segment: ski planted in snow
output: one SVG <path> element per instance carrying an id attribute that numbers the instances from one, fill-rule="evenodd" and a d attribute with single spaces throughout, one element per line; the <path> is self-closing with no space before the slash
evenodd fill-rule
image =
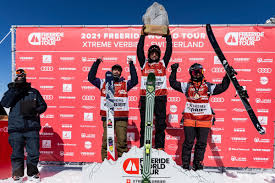
<path id="1" fill-rule="evenodd" d="M 211 27 L 210 24 L 207 24 L 206 26 L 206 30 L 208 37 L 209 40 L 214 50 L 222 64 L 227 74 L 234 86 L 251 120 L 253 124 L 256 129 L 261 135 L 265 134 L 265 130 L 264 129 L 261 125 L 250 104 L 248 100 L 247 100 L 249 97 L 247 93 L 247 89 L 246 91 L 243 86 L 240 85 L 236 77 L 237 73 L 233 68 L 234 67 L 230 66 L 217 42 Z"/>
<path id="2" fill-rule="evenodd" d="M 145 124 L 144 143 L 143 164 L 142 173 L 142 183 L 150 183 L 151 167 L 151 157 L 152 141 L 153 121 L 154 110 L 155 96 L 155 81 L 156 79 L 154 73 L 149 73 L 146 84 L 146 103 L 145 120 Z"/>
<path id="3" fill-rule="evenodd" d="M 106 87 L 105 91 L 106 95 L 106 119 L 107 137 L 107 157 L 108 161 L 110 159 L 114 161 L 115 159 L 115 150 L 114 131 L 114 83 L 113 76 L 112 72 L 108 71 L 107 71 L 105 75 Z"/>

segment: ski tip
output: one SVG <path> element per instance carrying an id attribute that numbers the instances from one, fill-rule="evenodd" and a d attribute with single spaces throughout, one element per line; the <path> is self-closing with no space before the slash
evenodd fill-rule
<path id="1" fill-rule="evenodd" d="M 111 160 L 115 161 L 115 159 L 111 154 L 109 151 L 107 154 L 107 160 Z"/>
<path id="2" fill-rule="evenodd" d="M 211 25 L 210 24 L 206 24 L 206 30 L 210 31 L 211 29 Z"/>

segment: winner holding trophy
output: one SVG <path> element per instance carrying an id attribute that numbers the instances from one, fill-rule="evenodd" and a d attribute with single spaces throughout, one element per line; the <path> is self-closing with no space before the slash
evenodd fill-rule
<path id="1" fill-rule="evenodd" d="M 159 35 L 164 36 L 168 34 L 169 34 L 168 24 L 169 25 L 168 15 L 164 7 L 160 4 L 156 2 L 154 2 L 146 11 L 142 18 L 144 25 L 144 33 L 147 34 Z"/>

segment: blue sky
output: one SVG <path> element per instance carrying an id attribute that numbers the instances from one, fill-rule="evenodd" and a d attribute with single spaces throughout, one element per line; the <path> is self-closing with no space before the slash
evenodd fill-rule
<path id="1" fill-rule="evenodd" d="M 154 1 L 150 0 L 118 0 L 114 1 L 104 0 L 99 1 L 87 0 L 49 0 L 45 1 L 41 0 L 15 0 L 11 1 L 5 0 L 1 0 L 0 23 L 0 40 L 9 32 L 11 25 L 133 25 L 142 24 L 141 18 L 146 10 Z M 204 24 L 208 23 L 215 24 L 262 24 L 267 19 L 275 15 L 275 0 L 230 0 L 226 1 L 222 0 L 202 0 L 190 1 L 182 0 L 177 1 L 171 0 L 159 0 L 158 2 L 164 5 L 168 13 L 170 24 Z M 7 89 L 6 85 L 11 81 L 11 41 L 10 36 L 0 45 L 0 97 L 3 93 Z"/>

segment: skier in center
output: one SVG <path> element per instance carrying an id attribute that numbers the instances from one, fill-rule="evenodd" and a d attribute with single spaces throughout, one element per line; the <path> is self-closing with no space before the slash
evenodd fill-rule
<path id="1" fill-rule="evenodd" d="M 178 63 L 171 65 L 172 71 L 169 80 L 170 86 L 174 89 L 186 95 L 187 99 L 183 115 L 184 121 L 184 128 L 185 140 L 182 146 L 182 165 L 183 169 L 189 169 L 191 157 L 191 153 L 194 143 L 195 137 L 197 140 L 195 146 L 194 158 L 193 163 L 193 169 L 194 171 L 203 169 L 203 162 L 205 150 L 206 150 L 208 133 L 212 125 L 213 111 L 210 106 L 209 99 L 211 95 L 217 95 L 223 93 L 229 87 L 230 81 L 229 77 L 225 75 L 221 84 L 213 84 L 206 81 L 203 74 L 203 66 L 197 63 L 193 64 L 189 69 L 190 79 L 188 82 L 178 82 L 176 77 L 177 69 L 179 65 Z"/>
<path id="2" fill-rule="evenodd" d="M 121 106 L 119 110 L 116 106 L 114 109 L 115 132 L 117 139 L 116 148 L 118 153 L 118 157 L 121 157 L 123 153 L 128 151 L 127 144 L 127 134 L 129 106 L 128 99 L 128 93 L 132 88 L 138 84 L 138 78 L 136 70 L 132 60 L 128 60 L 129 65 L 130 69 L 131 80 L 125 80 L 121 75 L 122 71 L 122 67 L 117 64 L 112 66 L 112 71 L 114 79 L 114 84 L 115 92 L 114 97 L 115 97 L 115 103 L 117 106 Z M 100 79 L 96 77 L 97 71 L 100 63 L 103 62 L 101 58 L 98 58 L 93 64 L 88 75 L 88 81 L 95 86 L 101 91 L 101 98 L 106 98 L 105 89 L 106 84 L 105 79 Z M 103 124 L 104 134 L 103 132 L 101 152 L 102 162 L 107 156 L 107 145 L 106 112 L 104 108 L 104 104 L 101 99 L 101 108 L 100 113 Z M 120 100 L 116 100 L 117 99 L 122 99 Z M 120 103 L 116 102 L 120 101 Z"/>
<path id="3" fill-rule="evenodd" d="M 141 34 L 137 48 L 137 55 L 138 59 L 141 69 L 141 83 L 140 104 L 139 102 L 140 110 L 140 115 L 141 121 L 140 128 L 141 126 L 140 135 L 140 147 L 143 147 L 144 143 L 145 119 L 146 95 L 146 80 L 149 73 L 152 72 L 155 74 L 156 78 L 155 100 L 154 113 L 156 118 L 155 121 L 155 131 L 156 129 L 155 138 L 155 148 L 160 150 L 164 150 L 165 144 L 165 140 L 166 118 L 167 91 L 166 78 L 166 69 L 169 63 L 172 53 L 172 39 L 170 34 L 169 29 L 166 37 L 166 50 L 163 59 L 160 59 L 161 55 L 161 51 L 159 46 L 155 45 L 150 46 L 148 50 L 148 59 L 145 58 L 144 49 L 144 43 L 146 35 L 144 32 L 144 26 L 141 31 Z"/>

